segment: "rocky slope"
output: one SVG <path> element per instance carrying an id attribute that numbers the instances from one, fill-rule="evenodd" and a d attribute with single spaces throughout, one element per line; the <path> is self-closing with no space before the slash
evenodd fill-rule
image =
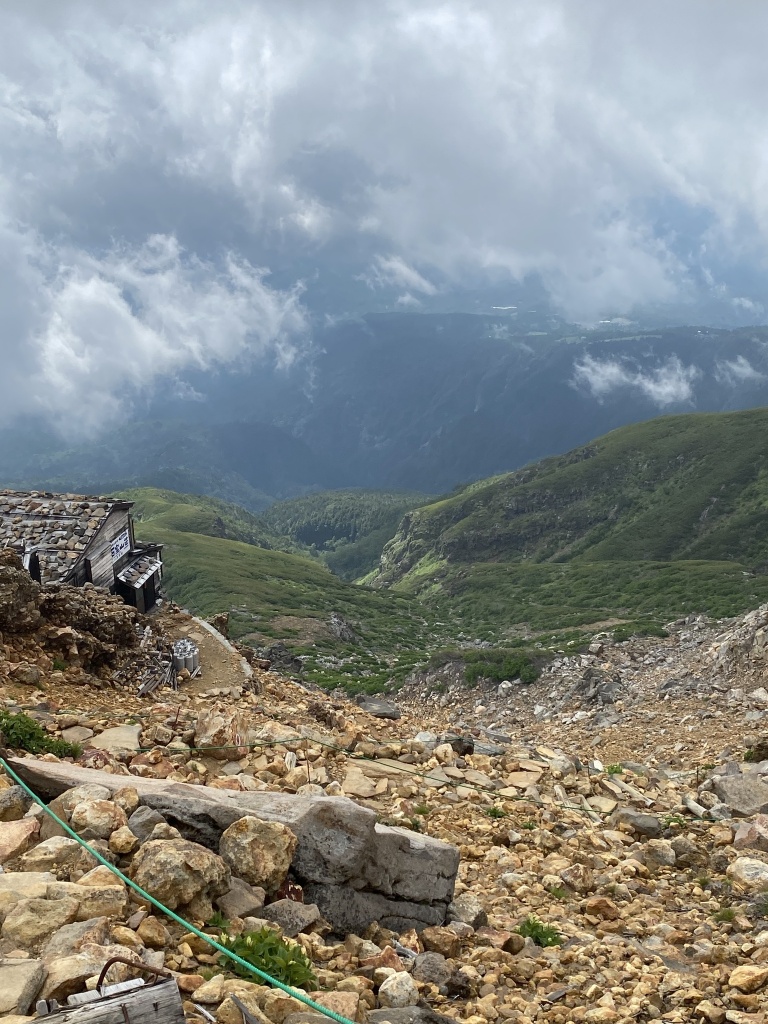
<path id="1" fill-rule="evenodd" d="M 313 964 L 315 998 L 359 1021 L 428 1021 L 432 1012 L 469 1022 L 722 1022 L 762 1024 L 768 1002 L 768 761 L 765 741 L 768 607 L 729 622 L 679 621 L 668 638 L 611 644 L 597 640 L 588 654 L 559 658 L 530 688 L 511 682 L 469 690 L 447 666 L 440 677 L 414 678 L 398 698 L 399 707 L 311 690 L 254 662 L 247 671 L 231 650 L 220 664 L 203 658 L 204 675 L 142 701 L 133 687 L 106 688 L 111 662 L 53 669 L 45 660 L 53 626 L 11 565 L 0 588 L 0 700 L 7 712 L 24 708 L 54 737 L 79 739 L 84 748 L 76 763 L 49 755 L 36 759 L 18 749 L 12 762 L 72 828 L 130 876 L 201 928 L 217 907 L 232 935 L 268 924 L 302 947 Z M 299 1005 L 274 990 L 233 976 L 198 937 L 151 909 L 58 829 L 7 779 L 0 782 L 0 1014 L 30 1013 L 37 997 L 61 999 L 92 984 L 106 958 L 115 953 L 174 972 L 183 993 L 188 1021 L 240 1022 L 236 995 L 260 1022 L 297 1024 Z M 345 923 L 327 892 L 342 859 L 326 861 L 328 877 L 317 879 L 318 852 L 301 817 L 319 810 L 335 843 L 370 833 L 397 838 L 399 856 L 439 884 L 458 866 L 453 895 L 414 894 L 409 901 L 439 909 L 439 919 Z M 361 856 L 348 876 L 364 897 L 408 884 L 403 871 L 372 873 L 375 856 L 361 838 Z M 121 671 L 142 651 L 129 629 L 111 645 Z M 103 619 L 118 623 L 132 613 L 84 591 L 71 602 L 100 600 Z M 152 625 L 172 635 L 199 628 L 181 612 Z M 15 670 L 21 654 L 40 671 L 37 680 Z"/>

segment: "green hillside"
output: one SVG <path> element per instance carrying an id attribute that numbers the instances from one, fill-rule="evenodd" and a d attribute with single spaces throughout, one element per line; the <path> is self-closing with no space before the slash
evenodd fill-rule
<path id="1" fill-rule="evenodd" d="M 280 639 L 295 653 L 306 657 L 305 677 L 329 688 L 341 684 L 352 690 L 378 691 L 388 683 L 400 681 L 411 668 L 448 639 L 435 624 L 435 616 L 406 596 L 354 586 L 339 579 L 318 559 L 263 547 L 211 534 L 220 519 L 230 531 L 241 529 L 244 536 L 257 537 L 250 514 L 214 501 L 170 492 L 151 492 L 142 496 L 135 492 L 129 496 L 137 502 L 136 532 L 139 538 L 164 544 L 164 589 L 172 599 L 202 616 L 229 610 L 231 635 L 261 647 Z M 339 617 L 354 633 L 351 639 L 334 631 Z"/>
<path id="2" fill-rule="evenodd" d="M 136 520 L 149 528 L 149 533 L 158 528 L 241 541 L 268 549 L 296 551 L 301 549 L 288 538 L 270 530 L 261 517 L 235 504 L 202 495 L 181 494 L 173 491 L 154 488 L 138 488 L 120 491 L 121 496 L 135 503 L 133 513 Z"/>
<path id="3" fill-rule="evenodd" d="M 345 579 L 354 579 L 364 575 L 377 567 L 384 546 L 394 536 L 400 521 L 405 512 L 430 500 L 428 495 L 405 492 L 392 492 L 377 490 L 352 489 L 319 492 L 277 503 L 260 516 L 263 524 L 276 534 L 286 535 L 298 544 L 312 548 L 320 553 L 333 572 Z"/>
<path id="4" fill-rule="evenodd" d="M 666 417 L 617 430 L 571 452 L 471 486 L 454 495 L 407 513 L 370 581 L 403 592 L 444 598 L 467 626 L 500 628 L 524 622 L 535 629 L 586 623 L 608 618 L 675 617 L 695 610 L 728 616 L 768 598 L 768 409 L 743 412 Z"/>

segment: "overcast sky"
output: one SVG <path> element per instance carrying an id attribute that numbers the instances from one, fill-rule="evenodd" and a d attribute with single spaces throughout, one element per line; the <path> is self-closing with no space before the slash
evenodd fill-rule
<path id="1" fill-rule="evenodd" d="M 307 343 L 314 285 L 320 282 L 342 316 L 347 291 L 404 309 L 426 309 L 434 298 L 487 276 L 497 282 L 538 274 L 564 315 L 587 321 L 637 308 L 682 307 L 699 323 L 712 303 L 738 317 L 764 319 L 768 206 L 768 5 L 756 0 L 663 0 L 621 5 L 612 0 L 454 0 L 250 0 L 239 2 L 5 0 L 0 45 L 0 348 L 0 419 L 42 409 L 61 421 L 97 379 L 103 395 L 82 418 L 84 428 L 113 416 L 121 393 L 154 377 L 264 354 L 288 364 Z"/>

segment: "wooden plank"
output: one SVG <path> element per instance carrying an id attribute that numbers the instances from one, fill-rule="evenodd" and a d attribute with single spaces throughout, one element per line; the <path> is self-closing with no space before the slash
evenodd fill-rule
<path id="1" fill-rule="evenodd" d="M 97 1002 L 64 1009 L 40 1018 L 46 1024 L 184 1024 L 185 1018 L 179 989 L 174 978 L 133 991 L 103 998 Z"/>

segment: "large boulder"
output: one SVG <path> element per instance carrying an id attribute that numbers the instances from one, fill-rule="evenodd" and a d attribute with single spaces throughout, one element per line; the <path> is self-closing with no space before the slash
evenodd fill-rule
<path id="1" fill-rule="evenodd" d="M 140 745 L 141 725 L 123 725 L 104 730 L 90 740 L 89 746 L 96 749 L 105 751 L 117 757 L 124 755 L 136 753 Z"/>
<path id="2" fill-rule="evenodd" d="M 734 817 L 749 817 L 753 815 L 768 812 L 768 785 L 756 776 L 739 775 L 716 777 L 713 785 L 714 791 L 723 803 L 727 805 Z"/>
<path id="3" fill-rule="evenodd" d="M 380 1006 L 387 1008 L 401 1008 L 416 1005 L 419 999 L 419 992 L 415 982 L 407 972 L 397 972 L 385 979 L 380 986 L 378 996 Z"/>
<path id="4" fill-rule="evenodd" d="M 39 830 L 39 822 L 33 819 L 27 819 L 19 821 L 0 822 L 0 865 L 24 853 L 27 849 L 31 839 Z"/>
<path id="5" fill-rule="evenodd" d="M 728 866 L 726 873 L 728 878 L 740 885 L 745 889 L 755 891 L 764 891 L 768 886 L 768 864 L 756 858 L 746 857 L 739 857 Z"/>
<path id="6" fill-rule="evenodd" d="M 768 816 L 762 815 L 757 815 L 754 820 L 741 822 L 738 827 L 734 836 L 733 846 L 736 850 L 749 849 L 759 850 L 763 852 L 768 852 Z"/>
<path id="7" fill-rule="evenodd" d="M 246 756 L 248 752 L 246 744 L 249 739 L 249 730 L 244 717 L 238 714 L 226 715 L 205 711 L 199 714 L 195 727 L 194 747 L 199 748 L 210 748 L 205 751 L 206 756 L 225 761 L 232 761 Z"/>
<path id="8" fill-rule="evenodd" d="M 629 807 L 620 807 L 615 810 L 610 819 L 611 825 L 622 825 L 629 826 L 636 834 L 651 838 L 660 838 L 663 830 L 660 820 L 654 815 L 638 811 Z"/>
<path id="9" fill-rule="evenodd" d="M 218 853 L 222 832 L 245 815 L 285 825 L 297 839 L 290 871 L 304 889 L 308 902 L 314 902 L 336 931 L 362 933 L 374 920 L 401 930 L 444 924 L 460 861 L 457 847 L 407 829 L 379 825 L 374 811 L 343 797 L 265 792 L 237 792 L 136 777 L 131 780 L 145 806 L 157 810 L 185 839 Z M 52 797 L 73 786 L 87 783 L 108 786 L 112 794 L 124 784 L 125 778 L 60 762 L 13 758 L 10 765 L 39 793 Z M 239 863 L 235 873 L 242 875 Z M 128 824 L 133 829 L 133 815 Z"/>
<path id="10" fill-rule="evenodd" d="M 222 858 L 201 846 L 183 839 L 151 840 L 145 843 L 134 857 L 132 868 L 134 882 L 172 910 L 183 907 L 196 919 L 207 920 L 213 913 L 212 900 L 231 889 L 231 876 L 229 867 Z"/>
<path id="11" fill-rule="evenodd" d="M 220 853 L 231 869 L 248 882 L 264 888 L 267 893 L 275 892 L 285 880 L 297 845 L 297 838 L 287 826 L 276 822 L 266 822 L 254 816 L 245 816 L 228 827 L 221 836 Z"/>

